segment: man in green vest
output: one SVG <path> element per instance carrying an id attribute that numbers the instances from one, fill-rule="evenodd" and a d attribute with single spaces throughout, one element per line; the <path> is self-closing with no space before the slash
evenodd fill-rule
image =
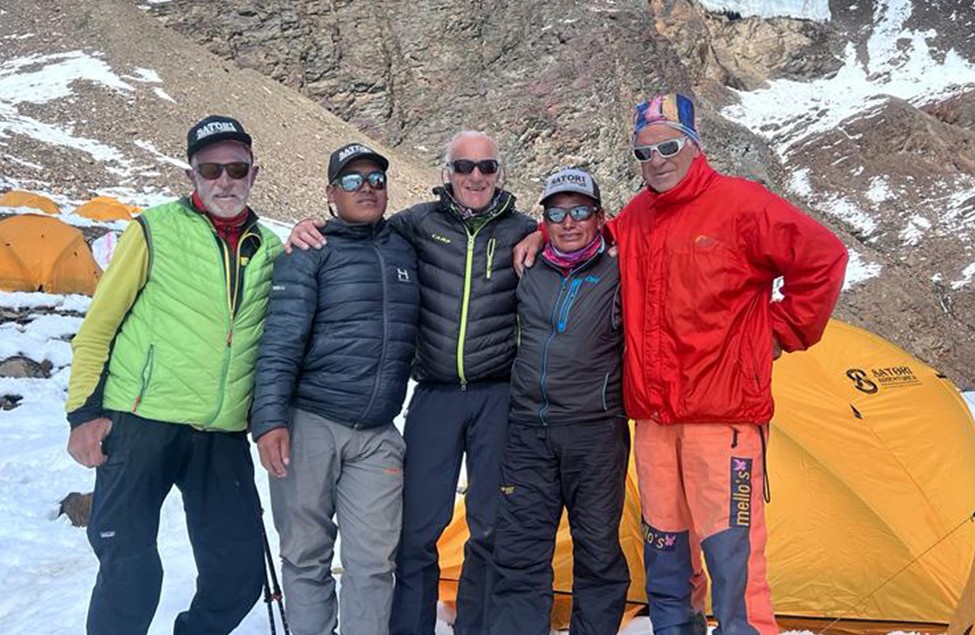
<path id="1" fill-rule="evenodd" d="M 282 247 L 246 204 L 257 173 L 249 136 L 237 120 L 222 116 L 208 116 L 188 131 L 187 155 L 191 168 L 185 172 L 194 189 L 189 196 L 145 210 L 124 232 L 110 265 L 96 290 L 87 316 L 73 342 L 74 356 L 66 409 L 71 427 L 68 451 L 77 462 L 97 471 L 88 536 L 100 565 L 88 612 L 88 635 L 146 634 L 158 603 L 163 573 L 156 545 L 161 505 L 174 484 L 181 492 L 198 573 L 196 594 L 189 608 L 175 618 L 175 635 L 230 633 L 247 614 L 260 595 L 264 577 L 260 510 L 246 430 L 258 344 L 262 334 L 274 260 Z"/>

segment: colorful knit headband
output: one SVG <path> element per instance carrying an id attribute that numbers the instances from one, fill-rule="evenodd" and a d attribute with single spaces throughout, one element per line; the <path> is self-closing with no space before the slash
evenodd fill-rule
<path id="1" fill-rule="evenodd" d="M 638 134 L 641 130 L 650 125 L 664 125 L 679 130 L 689 137 L 697 146 L 701 147 L 701 141 L 695 126 L 694 105 L 692 99 L 677 93 L 658 95 L 637 105 L 635 115 L 633 135 Z"/>

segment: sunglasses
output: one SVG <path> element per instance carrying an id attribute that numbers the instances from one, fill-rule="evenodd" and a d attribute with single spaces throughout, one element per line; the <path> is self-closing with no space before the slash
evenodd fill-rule
<path id="1" fill-rule="evenodd" d="M 681 151 L 688 139 L 687 137 L 680 137 L 678 138 L 665 141 L 656 144 L 644 146 L 633 146 L 633 153 L 636 159 L 641 162 L 647 162 L 652 160 L 655 151 L 663 158 L 670 158 L 676 155 Z"/>
<path id="2" fill-rule="evenodd" d="M 596 207 L 585 205 L 579 205 L 568 209 L 564 208 L 556 207 L 545 208 L 543 213 L 545 218 L 549 221 L 557 224 L 563 222 L 567 216 L 571 216 L 573 220 L 578 222 L 583 221 L 591 217 L 597 211 Z"/>
<path id="3" fill-rule="evenodd" d="M 453 161 L 448 164 L 452 171 L 464 175 L 472 173 L 476 167 L 483 175 L 488 175 L 495 174 L 499 169 L 500 165 L 498 161 L 494 159 L 475 161 L 464 159 L 459 159 Z"/>
<path id="4" fill-rule="evenodd" d="M 215 180 L 220 178 L 224 170 L 231 179 L 237 180 L 245 178 L 249 173 L 251 166 L 248 162 L 232 162 L 227 164 L 217 163 L 200 163 L 193 168 L 204 180 Z"/>
<path id="5" fill-rule="evenodd" d="M 344 175 L 332 182 L 347 193 L 359 191 L 367 181 L 372 190 L 386 190 L 387 178 L 385 173 L 381 171 L 375 171 L 368 174 L 353 172 Z"/>

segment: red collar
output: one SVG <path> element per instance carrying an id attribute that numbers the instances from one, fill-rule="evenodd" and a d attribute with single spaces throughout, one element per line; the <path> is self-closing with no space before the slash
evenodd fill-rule
<path id="1" fill-rule="evenodd" d="M 238 215 L 228 218 L 221 217 L 211 213 L 205 207 L 198 193 L 195 190 L 191 195 L 191 202 L 195 210 L 206 215 L 218 229 L 229 230 L 238 229 L 243 226 L 248 217 L 250 212 L 249 207 L 245 207 Z"/>
<path id="2" fill-rule="evenodd" d="M 699 154 L 693 161 L 686 175 L 675 187 L 662 193 L 656 192 L 648 187 L 646 190 L 649 206 L 659 209 L 675 206 L 689 202 L 698 197 L 708 186 L 717 173 L 709 164 L 704 154 Z"/>

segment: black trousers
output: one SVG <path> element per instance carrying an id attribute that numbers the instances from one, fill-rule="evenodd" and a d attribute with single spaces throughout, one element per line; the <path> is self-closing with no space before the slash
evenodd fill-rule
<path id="1" fill-rule="evenodd" d="M 481 635 L 487 632 L 487 603 L 492 592 L 494 575 L 491 558 L 499 493 L 500 463 L 507 434 L 509 402 L 509 385 L 501 382 L 478 382 L 466 386 L 420 383 L 416 388 L 409 406 L 405 427 L 404 501 L 402 534 L 398 554 L 393 606 L 390 624 L 391 635 L 435 635 L 440 570 L 438 560 L 437 541 L 452 519 L 461 462 L 465 455 L 469 486 L 465 496 L 466 516 L 470 537 L 465 545 L 464 560 L 457 596 L 457 616 L 454 628 L 455 635 Z"/>
<path id="2" fill-rule="evenodd" d="M 502 499 L 499 506 L 494 555 L 497 579 L 491 604 L 491 635 L 549 635 L 553 594 L 552 560 L 563 506 L 567 509 L 573 545 L 573 574 L 571 635 L 604 635 L 618 633 L 630 580 L 627 565 L 619 541 L 619 526 L 623 507 L 629 448 L 629 430 L 626 420 L 615 419 L 597 423 L 560 425 L 545 427 L 511 424 L 502 465 Z"/>
<path id="3" fill-rule="evenodd" d="M 109 459 L 97 469 L 88 537 L 100 564 L 89 608 L 87 627 L 89 635 L 146 634 L 158 604 L 163 572 L 156 544 L 161 505 L 174 484 L 183 496 L 188 531 L 198 572 L 196 593 L 189 608 L 178 615 L 173 629 L 176 635 L 214 635 L 230 633 L 253 607 L 261 592 L 265 576 L 259 500 L 254 482 L 254 470 L 246 433 L 201 432 L 187 425 L 158 422 L 125 413 L 113 413 L 113 428 L 102 445 Z"/>

